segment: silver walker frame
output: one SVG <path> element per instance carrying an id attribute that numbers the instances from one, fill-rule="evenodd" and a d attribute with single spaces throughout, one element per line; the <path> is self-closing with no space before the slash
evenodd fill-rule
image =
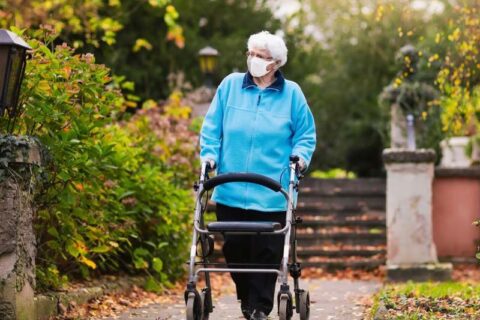
<path id="1" fill-rule="evenodd" d="M 287 202 L 286 220 L 285 225 L 282 229 L 267 232 L 251 231 L 229 231 L 225 232 L 211 231 L 204 227 L 202 204 L 202 197 L 206 191 L 204 187 L 208 170 L 208 162 L 202 163 L 199 181 L 195 186 L 196 196 L 196 202 L 193 223 L 194 227 L 190 249 L 188 282 L 185 294 L 185 299 L 187 306 L 187 320 L 203 320 L 208 319 L 209 313 L 213 311 L 210 286 L 209 272 L 267 273 L 278 274 L 281 285 L 278 295 L 279 313 L 280 319 L 289 320 L 293 314 L 293 308 L 300 314 L 300 319 L 305 320 L 309 318 L 309 296 L 308 291 L 300 289 L 298 279 L 301 273 L 301 267 L 297 261 L 295 224 L 301 223 L 301 219 L 294 217 L 296 205 L 294 199 L 295 192 L 298 192 L 298 181 L 295 177 L 299 176 L 298 157 L 291 155 L 289 165 L 289 180 L 288 193 L 280 186 L 279 190 L 271 190 L 280 192 Z M 238 235 L 259 234 L 281 234 L 285 236 L 282 259 L 279 269 L 269 268 L 208 268 L 208 261 L 204 256 L 201 262 L 196 262 L 198 241 L 200 240 L 201 249 L 204 253 L 208 235 L 217 233 L 226 233 Z M 204 273 L 207 288 L 203 290 L 201 296 L 196 289 L 199 273 Z M 292 295 L 289 291 L 288 278 L 289 272 L 294 279 L 295 307 L 293 307 Z M 219 183 L 218 185 L 229 182 L 244 182 L 257 183 L 240 179 Z M 289 265 L 289 258 L 291 249 L 292 261 Z M 204 265 L 196 269 L 197 264 Z"/>

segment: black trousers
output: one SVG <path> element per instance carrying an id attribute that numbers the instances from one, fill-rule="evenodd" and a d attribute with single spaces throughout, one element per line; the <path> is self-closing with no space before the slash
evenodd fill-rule
<path id="1" fill-rule="evenodd" d="M 223 252 L 227 263 L 230 267 L 243 268 L 248 268 L 248 266 L 236 266 L 235 263 L 261 264 L 268 264 L 272 266 L 259 268 L 279 268 L 283 253 L 284 235 L 227 235 L 224 236 Z M 252 310 L 260 310 L 268 315 L 273 309 L 275 289 L 277 274 L 255 273 L 231 273 L 231 276 L 235 283 L 237 292 L 237 298 L 249 305 Z M 285 226 L 286 215 L 285 211 L 273 212 L 264 212 L 253 210 L 246 210 L 228 206 L 217 203 L 216 208 L 217 221 L 273 221 L 278 222 Z"/>

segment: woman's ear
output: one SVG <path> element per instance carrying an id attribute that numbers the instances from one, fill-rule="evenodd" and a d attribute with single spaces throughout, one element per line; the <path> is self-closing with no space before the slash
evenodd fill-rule
<path id="1" fill-rule="evenodd" d="M 280 67 L 281 60 L 280 62 L 280 60 L 276 60 L 272 62 L 275 62 L 270 64 L 267 66 L 267 69 L 268 71 L 275 70 L 275 71 L 279 69 Z"/>

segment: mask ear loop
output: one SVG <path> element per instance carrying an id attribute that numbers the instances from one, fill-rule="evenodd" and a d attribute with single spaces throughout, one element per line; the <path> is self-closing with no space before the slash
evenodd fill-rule
<path id="1" fill-rule="evenodd" d="M 274 65 L 273 69 L 271 69 L 275 72 L 280 69 L 280 66 L 281 60 L 272 60 L 272 61 Z"/>

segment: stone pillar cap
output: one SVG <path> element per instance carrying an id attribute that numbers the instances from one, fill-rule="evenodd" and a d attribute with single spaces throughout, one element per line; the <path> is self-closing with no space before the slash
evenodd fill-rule
<path id="1" fill-rule="evenodd" d="M 385 149 L 382 156 L 385 164 L 394 163 L 433 163 L 436 158 L 436 152 L 432 149 L 420 149 L 416 150 L 402 149 Z"/>

